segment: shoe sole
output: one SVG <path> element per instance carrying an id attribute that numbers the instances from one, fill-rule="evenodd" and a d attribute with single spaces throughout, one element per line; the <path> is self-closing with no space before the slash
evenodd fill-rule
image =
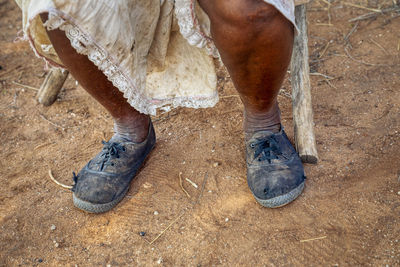
<path id="1" fill-rule="evenodd" d="M 302 192 L 303 191 L 305 182 L 303 182 L 297 187 L 291 191 L 283 195 L 279 196 L 269 199 L 263 199 L 257 198 L 253 193 L 253 195 L 258 203 L 264 207 L 273 208 L 278 208 L 286 205 L 295 200 Z"/>
<path id="2" fill-rule="evenodd" d="M 102 204 L 96 204 L 82 200 L 77 197 L 73 193 L 73 202 L 74 206 L 84 211 L 91 213 L 102 213 L 106 212 L 110 210 L 118 204 L 124 197 L 128 191 L 129 187 L 129 185 L 116 199 L 110 202 Z"/>

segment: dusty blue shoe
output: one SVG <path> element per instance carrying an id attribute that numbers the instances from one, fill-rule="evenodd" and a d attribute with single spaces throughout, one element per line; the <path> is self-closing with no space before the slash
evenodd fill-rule
<path id="1" fill-rule="evenodd" d="M 253 134 L 246 142 L 247 179 L 249 187 L 258 203 L 265 207 L 274 208 L 283 206 L 291 202 L 299 196 L 303 190 L 304 186 L 305 178 L 303 166 L 299 156 L 290 142 L 282 128 L 279 133 L 273 133 L 269 131 L 260 131 Z"/>
<path id="2" fill-rule="evenodd" d="M 100 213 L 105 212 L 113 208 L 117 203 L 123 199 L 129 188 L 130 183 L 143 163 L 146 157 L 154 147 L 156 140 L 155 133 L 151 122 L 150 124 L 148 136 L 142 143 L 136 143 L 128 141 L 122 137 L 114 136 L 107 142 L 103 142 L 104 146 L 101 152 L 90 161 L 86 165 L 76 176 L 74 173 L 73 200 L 74 205 L 78 208 L 91 213 Z"/>

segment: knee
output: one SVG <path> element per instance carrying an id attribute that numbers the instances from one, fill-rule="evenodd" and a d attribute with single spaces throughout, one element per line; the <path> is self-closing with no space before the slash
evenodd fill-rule
<path id="1" fill-rule="evenodd" d="M 246 30 L 247 29 L 256 30 L 258 25 L 265 25 L 274 21 L 279 17 L 280 13 L 277 9 L 261 0 L 233 0 L 229 1 L 223 0 L 215 1 L 217 0 L 201 0 L 200 4 L 212 20 L 216 21 Z"/>
<path id="2" fill-rule="evenodd" d="M 266 3 L 262 0 L 233 0 L 229 1 L 223 0 L 200 0 L 200 4 L 210 18 L 211 22 L 212 32 L 215 34 L 229 35 L 232 40 L 248 43 L 260 39 L 267 39 L 271 40 L 285 36 L 286 39 L 292 35 L 293 37 L 294 28 L 290 21 L 285 18 L 275 7 Z"/>

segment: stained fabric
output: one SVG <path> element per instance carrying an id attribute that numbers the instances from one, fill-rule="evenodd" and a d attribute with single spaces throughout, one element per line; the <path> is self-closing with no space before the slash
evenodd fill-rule
<path id="1" fill-rule="evenodd" d="M 216 90 L 217 80 L 212 57 L 218 57 L 218 52 L 210 37 L 210 21 L 195 0 L 121 0 L 117 1 L 97 0 L 16 0 L 23 13 L 23 30 L 37 56 L 44 58 L 50 64 L 59 67 L 63 66 L 49 40 L 45 29 L 62 29 L 77 52 L 86 55 L 124 95 L 128 102 L 137 110 L 146 114 L 155 115 L 159 107 L 165 110 L 179 106 L 197 108 L 213 107 L 218 101 L 218 95 Z M 273 5 L 294 24 L 294 0 L 263 0 Z M 49 14 L 49 19 L 44 23 L 38 14 L 45 12 Z"/>

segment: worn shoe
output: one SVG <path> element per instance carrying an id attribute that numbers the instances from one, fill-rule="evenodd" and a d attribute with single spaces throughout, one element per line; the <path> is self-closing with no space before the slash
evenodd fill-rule
<path id="1" fill-rule="evenodd" d="M 122 137 L 114 136 L 107 142 L 103 142 L 104 146 L 101 152 L 90 161 L 86 165 L 77 175 L 74 174 L 73 198 L 73 202 L 76 207 L 85 211 L 93 213 L 100 213 L 108 211 L 116 205 L 124 197 L 128 190 L 131 181 L 134 177 L 147 156 L 155 145 L 155 134 L 151 121 L 148 135 L 144 141 L 140 143 L 136 143 L 128 141 Z"/>
<path id="2" fill-rule="evenodd" d="M 275 133 L 268 131 L 260 131 L 253 134 L 246 142 L 247 179 L 249 187 L 258 203 L 265 207 L 274 208 L 280 207 L 289 203 L 298 197 L 301 193 L 304 187 L 305 176 L 302 163 L 297 153 L 282 128 L 279 133 Z"/>

